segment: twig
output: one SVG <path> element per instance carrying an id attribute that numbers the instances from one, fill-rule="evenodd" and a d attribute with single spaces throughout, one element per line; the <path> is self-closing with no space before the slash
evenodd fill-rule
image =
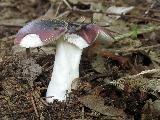
<path id="1" fill-rule="evenodd" d="M 155 13 L 156 12 L 158 12 L 159 14 L 160 10 L 151 8 L 152 9 L 148 10 Z M 148 9 L 142 8 L 135 8 L 141 10 L 146 11 Z"/>
<path id="2" fill-rule="evenodd" d="M 4 2 L 1 1 L 0 6 L 1 7 L 15 7 L 15 5 L 10 3 Z"/>
<path id="3" fill-rule="evenodd" d="M 141 72 L 137 74 L 132 76 L 133 77 L 138 77 L 142 75 L 149 74 L 159 73 L 160 71 L 160 69 L 153 69 L 149 70 L 146 70 Z"/>
<path id="4" fill-rule="evenodd" d="M 17 115 L 18 114 L 27 113 L 27 114 L 34 111 L 33 107 L 26 109 L 22 111 L 14 111 L 7 113 L 0 113 L 0 115 L 6 115 L 4 116 L 8 115 L 11 115 L 16 114 Z"/>
<path id="5" fill-rule="evenodd" d="M 45 73 L 46 72 L 52 69 L 53 67 L 53 65 L 49 66 L 49 67 L 45 69 Z"/>
<path id="6" fill-rule="evenodd" d="M 45 106 L 49 106 L 49 104 L 44 100 L 42 99 L 44 98 L 40 98 L 40 100 Z"/>
<path id="7" fill-rule="evenodd" d="M 68 6 L 69 9 L 73 9 L 72 8 L 69 3 L 65 0 L 61 0 Z"/>
<path id="8" fill-rule="evenodd" d="M 62 4 L 62 1 L 61 1 L 58 6 L 55 14 L 55 16 L 56 18 L 59 12 L 59 10 Z"/>
<path id="9" fill-rule="evenodd" d="M 130 15 L 119 14 L 113 13 L 108 13 L 100 11 L 90 10 L 82 10 L 74 8 L 75 9 L 69 9 L 70 11 L 75 12 L 88 13 L 101 13 L 107 15 L 112 15 L 119 16 L 123 17 L 130 18 L 138 19 L 148 21 L 156 22 L 160 23 L 160 20 L 158 19 L 154 19 L 147 17 L 142 17 Z"/>
<path id="10" fill-rule="evenodd" d="M 84 120 L 84 106 L 82 106 L 81 119 Z"/>
<path id="11" fill-rule="evenodd" d="M 66 16 L 70 14 L 70 11 L 66 11 L 64 12 L 55 18 L 56 19 L 63 18 L 61 17 Z"/>
<path id="12" fill-rule="evenodd" d="M 151 9 L 155 6 L 156 2 L 154 1 L 147 10 L 146 10 L 144 15 L 147 16 L 148 16 L 149 13 Z"/>
<path id="13" fill-rule="evenodd" d="M 0 25 L 0 26 L 11 27 L 16 27 L 20 28 L 24 25 L 22 24 L 17 25 L 11 24 L 7 24 L 3 23 L 1 24 Z"/>
<path id="14" fill-rule="evenodd" d="M 46 55 L 48 54 L 40 47 L 37 47 L 38 53 L 41 51 Z"/>
<path id="15" fill-rule="evenodd" d="M 37 117 L 38 119 L 39 117 L 39 116 L 35 103 L 34 99 L 32 94 L 30 94 L 30 97 L 34 110 Z"/>
<path id="16" fill-rule="evenodd" d="M 15 40 L 16 35 L 10 35 L 12 36 L 5 37 L 1 39 L 1 41 L 5 41 L 6 42 L 7 41 L 8 43 L 8 40 L 11 40 L 11 42 L 14 42 L 12 41 L 14 38 Z"/>
<path id="17" fill-rule="evenodd" d="M 116 53 L 123 53 L 126 52 L 124 53 L 133 52 L 145 50 L 150 50 L 155 48 L 159 48 L 160 46 L 160 44 L 158 44 L 154 45 L 145 47 L 135 48 L 127 49 L 119 50 L 107 49 Z"/>
<path id="18" fill-rule="evenodd" d="M 150 27 L 143 29 L 137 30 L 136 33 L 137 35 L 147 33 L 154 31 L 160 30 L 160 26 L 153 26 L 155 27 Z M 113 38 L 118 41 L 119 40 L 133 36 L 135 33 L 136 32 L 130 32 L 125 34 L 124 34 L 116 36 L 116 37 Z"/>
<path id="19" fill-rule="evenodd" d="M 154 79 L 154 76 L 153 79 L 151 79 L 149 78 L 153 75 L 155 75 L 159 73 L 160 71 L 160 69 L 152 69 L 150 70 L 145 70 L 135 75 L 131 75 L 119 78 L 120 79 L 114 80 L 111 82 L 109 83 L 117 86 L 121 89 L 124 90 L 125 88 L 125 84 L 127 83 L 131 88 L 135 87 L 137 87 L 135 88 L 140 87 L 141 90 L 145 90 L 145 92 L 148 88 L 150 89 L 152 85 L 153 87 L 152 89 L 159 85 L 160 84 L 160 80 L 158 79 Z M 145 75 L 146 75 L 150 75 L 150 77 L 147 79 L 138 79 L 141 78 L 145 77 Z M 148 80 L 149 79 L 151 80 Z"/>
<path id="20" fill-rule="evenodd" d="M 160 69 L 153 69 L 149 70 L 146 70 L 142 71 L 139 73 L 135 75 L 132 75 L 125 77 L 119 79 L 129 78 L 132 79 L 148 74 L 152 74 L 159 73 L 160 71 Z"/>
<path id="21" fill-rule="evenodd" d="M 31 54 L 30 48 L 26 48 L 27 59 L 28 58 L 30 58 Z"/>

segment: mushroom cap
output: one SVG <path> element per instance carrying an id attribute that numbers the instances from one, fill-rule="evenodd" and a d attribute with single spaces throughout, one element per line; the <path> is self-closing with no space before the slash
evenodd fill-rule
<path id="1" fill-rule="evenodd" d="M 22 40 L 25 36 L 30 34 L 34 34 L 38 35 L 41 41 L 45 44 L 46 44 L 57 39 L 64 34 L 67 30 L 68 23 L 67 23 L 63 21 L 57 20 L 36 20 L 31 22 L 30 22 L 22 28 L 19 31 L 16 36 L 16 38 L 14 42 L 16 43 L 14 44 L 20 44 Z"/>
<path id="2" fill-rule="evenodd" d="M 83 25 L 81 29 L 76 33 L 80 36 L 85 40 L 86 40 L 86 41 L 89 45 L 93 43 L 95 40 L 99 39 L 103 39 L 107 40 L 112 39 L 112 36 L 109 31 L 106 30 L 97 25 L 93 24 L 86 24 L 88 25 Z"/>
<path id="3" fill-rule="evenodd" d="M 27 25 L 20 29 L 16 36 L 15 43 L 20 45 L 23 47 L 25 47 L 25 45 L 28 47 L 36 47 L 41 46 L 56 40 L 63 35 L 70 34 L 75 34 L 83 38 L 89 46 L 91 44 L 97 39 L 100 34 L 104 36 L 109 36 L 109 33 L 97 25 L 93 24 L 79 24 L 68 22 L 66 22 L 61 20 L 57 20 L 53 19 L 54 20 L 36 20 L 29 23 Z M 32 38 L 29 35 L 33 34 L 38 36 L 33 38 L 37 38 L 39 39 L 34 41 L 37 41 L 32 44 Z M 30 44 L 29 43 L 21 45 L 21 43 L 23 40 L 23 43 L 25 43 L 28 41 Z M 30 38 L 30 39 L 27 40 L 25 37 Z M 37 43 L 41 43 L 42 44 L 37 44 Z M 72 43 L 71 40 L 70 42 Z M 24 39 L 25 38 L 25 41 Z M 74 42 L 75 44 L 75 41 Z"/>

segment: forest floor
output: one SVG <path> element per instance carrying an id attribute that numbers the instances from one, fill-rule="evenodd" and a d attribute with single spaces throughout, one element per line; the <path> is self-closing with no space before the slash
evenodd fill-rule
<path id="1" fill-rule="evenodd" d="M 123 0 L 60 0 L 30 0 L 26 1 L 22 0 L 0 0 L 0 83 L 0 120 L 159 120 L 160 118 L 160 0 L 129 0 L 131 1 Z M 72 91 L 68 96 L 66 102 L 60 102 L 56 100 L 51 104 L 45 102 L 45 94 L 50 80 L 54 62 L 55 48 L 55 44 L 50 44 L 40 48 L 40 52 L 36 49 L 31 49 L 31 54 L 30 58 L 27 58 L 25 49 L 13 44 L 14 42 L 15 36 L 19 29 L 23 27 L 28 22 L 35 19 L 62 19 L 67 21 L 83 23 L 94 23 L 99 25 L 110 31 L 114 38 L 115 42 L 110 45 L 103 43 L 96 42 L 88 48 L 84 50 L 80 65 L 80 77 L 74 81 L 78 82 L 77 89 Z M 121 7 L 117 10 L 114 6 Z M 120 12 L 127 9 L 128 11 Z"/>

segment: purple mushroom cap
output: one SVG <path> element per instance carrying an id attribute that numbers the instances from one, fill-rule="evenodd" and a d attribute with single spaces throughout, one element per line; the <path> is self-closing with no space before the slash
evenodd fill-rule
<path id="1" fill-rule="evenodd" d="M 16 44 L 20 44 L 21 40 L 27 35 L 30 34 L 34 34 L 38 35 L 43 43 L 46 44 L 58 39 L 58 38 L 67 33 L 72 34 L 76 34 L 82 37 L 89 45 L 94 42 L 97 38 L 97 36 L 101 33 L 102 33 L 106 35 L 110 34 L 103 29 L 97 25 L 93 24 L 74 24 L 69 22 L 61 21 L 63 20 L 58 20 L 52 19 L 54 20 L 36 20 L 29 23 L 27 25 L 20 29 L 16 36 L 15 43 Z"/>
<path id="2" fill-rule="evenodd" d="M 76 33 L 79 35 L 85 40 L 86 40 L 87 43 L 90 44 L 94 42 L 99 36 L 100 35 L 101 35 L 106 39 L 110 38 L 111 40 L 112 38 L 112 36 L 109 31 L 106 30 L 97 25 L 93 24 L 89 24 L 82 26 L 82 28 Z"/>
<path id="3" fill-rule="evenodd" d="M 57 39 L 67 31 L 67 23 L 63 21 L 55 20 L 37 20 L 33 21 L 27 24 L 27 25 L 20 29 L 16 36 L 15 43 L 15 44 L 19 44 L 23 38 L 24 37 L 29 34 L 34 34 L 39 35 L 39 36 L 42 41 L 42 42 L 47 43 L 48 43 Z"/>

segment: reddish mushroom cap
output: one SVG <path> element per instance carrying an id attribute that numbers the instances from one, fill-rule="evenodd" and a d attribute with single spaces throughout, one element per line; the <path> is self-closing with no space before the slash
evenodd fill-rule
<path id="1" fill-rule="evenodd" d="M 110 33 L 106 30 L 105 30 L 102 28 L 94 24 L 90 24 L 82 26 L 82 28 L 76 33 L 79 35 L 85 40 L 86 40 L 87 43 L 90 44 L 95 41 L 100 34 L 104 34 L 102 35 L 107 36 L 104 38 L 108 39 L 106 38 L 108 37 L 112 38 L 111 37 Z"/>
<path id="2" fill-rule="evenodd" d="M 99 35 L 102 34 L 106 36 L 108 36 L 110 35 L 109 32 L 106 31 L 100 27 L 94 24 L 80 24 L 68 23 L 64 21 L 60 20 L 56 20 L 55 19 L 51 20 L 36 20 L 29 23 L 27 25 L 20 29 L 16 36 L 15 43 L 16 44 L 20 44 L 21 40 L 27 35 L 30 34 L 34 34 L 38 35 L 41 41 L 45 44 L 49 43 L 50 42 L 58 39 L 58 38 L 66 33 L 72 34 L 76 34 L 82 37 L 89 45 L 96 40 Z"/>
<path id="3" fill-rule="evenodd" d="M 57 39 L 67 31 L 67 28 L 68 24 L 66 22 L 57 20 L 37 20 L 33 21 L 27 24 L 27 25 L 20 29 L 16 36 L 15 43 L 16 44 L 20 44 L 20 43 L 23 38 L 24 37 L 29 34 L 34 34 L 39 35 L 39 36 L 42 41 L 42 42 L 47 43 L 49 42 Z"/>

